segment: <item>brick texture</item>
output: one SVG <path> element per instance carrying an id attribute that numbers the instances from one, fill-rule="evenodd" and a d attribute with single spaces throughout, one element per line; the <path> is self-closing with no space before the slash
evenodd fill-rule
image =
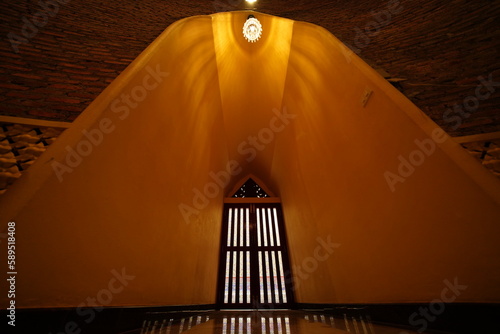
<path id="1" fill-rule="evenodd" d="M 259 0 L 257 10 L 265 13 L 313 23 L 324 27 L 353 49 L 359 55 L 382 74 L 451 135 L 457 136 L 500 131 L 500 85 L 480 89 L 481 99 L 476 96 L 476 88 L 481 82 L 479 77 L 500 83 L 500 27 L 496 19 L 500 16 L 500 1 L 490 0 L 350 0 L 322 0 L 312 1 Z M 170 24 L 185 17 L 246 8 L 244 0 L 144 0 L 140 1 L 54 0 L 3 0 L 0 4 L 0 114 L 5 115 L 63 121 L 70 121 L 76 118 L 97 95 Z M 42 8 L 43 3 L 57 3 L 57 14 L 53 5 Z"/>
<path id="2" fill-rule="evenodd" d="M 499 178 L 500 178 L 500 138 L 495 140 L 481 141 L 467 143 L 461 144 L 467 151 L 481 162 L 481 164 Z"/>
<path id="3" fill-rule="evenodd" d="M 49 145 L 53 143 L 64 130 L 60 128 L 44 127 L 0 122 L 0 196 L 4 193 L 11 184 L 21 176 L 22 172 L 29 168 L 35 161 L 46 149 Z"/>

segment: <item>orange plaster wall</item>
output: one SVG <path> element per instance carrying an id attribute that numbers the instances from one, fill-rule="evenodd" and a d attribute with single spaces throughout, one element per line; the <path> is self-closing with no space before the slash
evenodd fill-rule
<path id="1" fill-rule="evenodd" d="M 393 193 L 384 175 L 386 171 L 397 173 L 401 156 L 407 159 L 418 148 L 414 141 L 428 140 L 437 126 L 397 91 L 324 29 L 312 25 L 295 22 L 283 104 L 296 118 L 276 144 L 273 178 L 280 189 L 297 283 L 297 301 L 309 303 L 381 303 L 426 302 L 438 298 L 446 286 L 442 281 L 458 279 L 459 284 L 469 286 L 456 300 L 464 302 L 500 302 L 500 273 L 498 240 L 500 236 L 500 189 L 498 181 L 470 157 L 448 137 L 437 137 L 445 140 L 402 182 L 395 183 Z M 319 238 L 326 241 L 329 236 L 338 247 L 326 260 L 313 261 Z M 365 89 L 374 91 L 365 108 L 360 104 Z"/>
<path id="2" fill-rule="evenodd" d="M 18 268 L 16 301 L 18 307 L 52 307 L 75 306 L 85 302 L 87 297 L 96 297 L 102 289 L 109 289 L 113 269 L 136 277 L 119 293 L 114 293 L 108 305 L 169 305 L 214 303 L 215 297 L 223 190 L 219 191 L 216 197 L 195 207 L 193 188 L 202 189 L 209 180 L 209 171 L 224 169 L 227 163 L 217 70 L 210 17 L 198 17 L 178 22 L 168 29 L 92 103 L 81 116 L 2 199 L 0 213 L 2 225 L 11 219 L 17 223 L 17 252 Z M 86 138 L 81 131 L 95 131 L 106 118 L 103 138 L 72 172 L 63 173 L 61 183 L 51 166 L 54 161 L 66 163 L 67 147 L 77 148 Z M 147 70 L 157 71 L 157 66 L 163 77 L 157 87 L 147 92 L 147 97 L 134 108 L 123 102 L 112 104 L 124 94 L 131 95 L 138 86 L 154 86 L 154 79 Z M 184 221 L 179 209 L 181 203 L 199 211 L 189 216 L 189 224 Z"/>

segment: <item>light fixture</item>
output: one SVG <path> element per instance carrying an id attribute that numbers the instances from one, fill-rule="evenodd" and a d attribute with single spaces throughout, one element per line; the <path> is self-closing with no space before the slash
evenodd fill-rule
<path id="1" fill-rule="evenodd" d="M 253 43 L 259 40 L 262 34 L 262 26 L 259 20 L 254 17 L 253 15 L 249 15 L 243 27 L 243 34 L 245 38 L 248 42 Z"/>
<path id="2" fill-rule="evenodd" d="M 246 2 L 252 4 L 258 1 L 256 0 L 246 0 Z"/>

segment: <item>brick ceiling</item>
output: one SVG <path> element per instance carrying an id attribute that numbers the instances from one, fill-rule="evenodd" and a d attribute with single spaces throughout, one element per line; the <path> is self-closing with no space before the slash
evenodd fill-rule
<path id="1" fill-rule="evenodd" d="M 259 0 L 256 11 L 317 24 L 329 30 L 390 81 L 437 123 L 453 136 L 459 136 L 500 131 L 500 27 L 497 22 L 500 15 L 500 1 L 490 0 L 321 0 L 309 1 Z M 3 0 L 0 4 L 1 29 L 0 54 L 0 115 L 4 115 L 62 121 L 73 121 L 101 91 L 170 24 L 185 17 L 224 11 L 245 9 L 248 5 L 242 0 L 143 0 L 139 1 L 125 0 L 59 0 L 56 13 L 44 14 L 40 3 L 56 3 L 56 0 Z M 499 82 L 477 90 L 477 86 L 488 81 Z M 27 26 L 35 21 L 39 25 L 35 31 Z"/>

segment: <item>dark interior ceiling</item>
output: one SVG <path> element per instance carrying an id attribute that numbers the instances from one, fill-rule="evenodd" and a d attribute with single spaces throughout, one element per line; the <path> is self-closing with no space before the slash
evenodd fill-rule
<path id="1" fill-rule="evenodd" d="M 500 0 L 321 0 L 309 1 L 259 0 L 255 6 L 256 11 L 316 24 L 326 28 L 390 81 L 437 123 L 453 136 L 459 136 L 500 131 L 500 62 L 498 53 L 500 44 Z M 119 0 L 41 0 L 3 0 L 0 5 L 1 26 L 0 59 L 0 115 L 4 115 L 62 121 L 73 121 L 101 91 L 170 24 L 185 17 L 252 8 L 243 0 L 143 0 L 139 1 Z M 52 3 L 44 9 L 40 3 Z M 488 87 L 476 88 L 488 82 Z"/>

